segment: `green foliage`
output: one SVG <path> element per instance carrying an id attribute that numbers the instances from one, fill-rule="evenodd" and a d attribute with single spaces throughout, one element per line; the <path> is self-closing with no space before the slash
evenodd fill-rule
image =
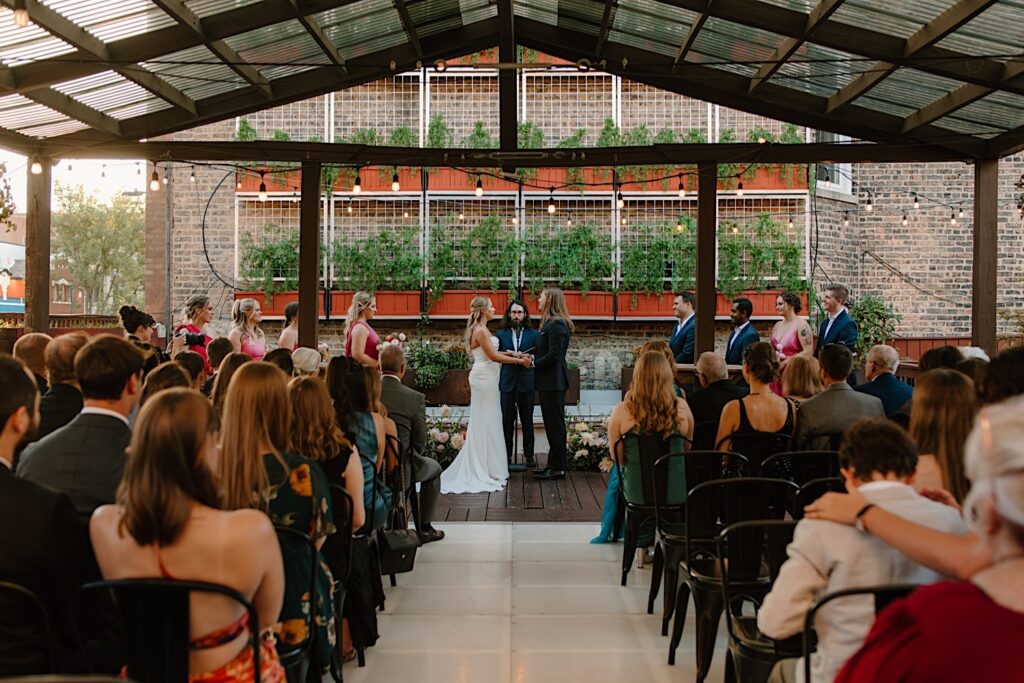
<path id="1" fill-rule="evenodd" d="M 431 116 L 428 126 L 426 140 L 426 147 L 431 148 L 449 148 L 454 146 L 454 140 L 452 131 L 444 119 L 440 114 L 435 114 Z"/>
<path id="2" fill-rule="evenodd" d="M 650 146 L 652 142 L 652 136 L 650 131 L 646 125 L 642 124 L 625 132 L 620 135 L 622 145 L 629 146 Z M 624 171 L 631 176 L 634 181 L 642 181 L 646 180 L 652 168 L 646 165 L 624 166 Z"/>
<path id="3" fill-rule="evenodd" d="M 403 125 L 392 129 L 387 140 L 386 145 L 396 147 L 414 147 L 418 146 L 417 134 L 408 126 Z"/>
<path id="4" fill-rule="evenodd" d="M 299 231 L 283 229 L 274 224 L 268 224 L 265 229 L 267 238 L 261 241 L 255 241 L 250 234 L 243 237 L 240 259 L 242 278 L 268 295 L 276 292 L 296 289 L 298 285 Z"/>
<path id="5" fill-rule="evenodd" d="M 653 144 L 657 145 L 662 144 L 673 144 L 678 142 L 676 134 L 671 128 L 662 128 L 653 136 Z M 654 175 L 663 177 L 660 183 L 662 190 L 668 190 L 671 179 L 667 177 L 674 172 L 675 167 L 671 165 L 663 165 L 661 166 L 655 166 L 651 169 Z"/>
<path id="6" fill-rule="evenodd" d="M 469 134 L 461 140 L 461 147 L 473 149 L 491 149 L 499 147 L 496 141 L 481 119 L 474 122 L 473 128 Z"/>
<path id="7" fill-rule="evenodd" d="M 677 225 L 664 223 L 653 226 L 637 226 L 639 239 L 622 249 L 622 274 L 621 289 L 632 292 L 661 295 L 667 288 L 671 291 L 679 291 L 693 286 L 696 251 L 695 236 L 695 220 L 689 216 L 681 216 Z M 684 229 L 678 230 L 679 224 Z"/>
<path id="8" fill-rule="evenodd" d="M 386 230 L 376 235 L 349 243 L 335 242 L 333 258 L 337 272 L 347 280 L 347 289 L 371 291 L 390 289 L 397 290 L 419 290 L 423 263 L 419 253 L 418 229 L 408 228 L 400 231 Z"/>
<path id="9" fill-rule="evenodd" d="M 859 297 L 854 301 L 849 302 L 849 311 L 858 328 L 858 336 L 856 350 L 858 364 L 863 363 L 871 347 L 891 339 L 895 336 L 896 328 L 901 319 L 901 315 L 892 304 L 878 296 L 869 294 Z"/>
<path id="10" fill-rule="evenodd" d="M 469 356 L 462 344 L 450 344 L 443 346 L 425 341 L 417 340 L 409 344 L 406 350 L 407 367 L 416 372 L 416 383 L 419 388 L 425 390 L 433 389 L 439 385 L 446 372 L 453 369 L 464 369 L 469 367 Z"/>
<path id="11" fill-rule="evenodd" d="M 544 144 L 544 134 L 542 129 L 535 123 L 531 121 L 518 121 L 517 140 L 519 149 L 534 149 L 543 148 Z M 527 179 L 534 179 L 537 175 L 537 168 L 517 168 L 516 173 L 520 178 Z"/>
<path id="12" fill-rule="evenodd" d="M 723 221 L 719 223 L 718 238 L 718 273 L 717 292 L 729 300 L 750 287 L 749 281 L 744 277 L 743 258 L 749 243 L 734 222 L 728 221 Z"/>
<path id="13" fill-rule="evenodd" d="M 573 149 L 582 147 L 586 134 L 586 128 L 578 128 L 570 135 L 559 142 L 557 147 L 563 149 Z M 568 167 L 566 170 L 566 184 L 570 187 L 578 187 L 582 193 L 584 189 L 583 181 L 584 180 L 582 167 Z"/>
<path id="14" fill-rule="evenodd" d="M 592 289 L 605 289 L 609 284 L 604 280 L 612 276 L 614 268 L 612 257 L 613 246 L 610 239 L 599 234 L 590 223 L 581 223 L 565 229 L 556 228 L 548 221 L 537 226 L 536 230 L 545 236 L 544 242 L 526 250 L 524 272 L 532 291 L 539 292 L 545 285 L 545 281 L 552 281 L 564 289 L 578 290 L 585 294 Z"/>
<path id="15" fill-rule="evenodd" d="M 238 127 L 235 134 L 235 139 L 244 142 L 250 142 L 258 139 L 258 135 L 256 130 L 250 123 L 248 119 L 244 117 L 240 119 Z"/>
<path id="16" fill-rule="evenodd" d="M 427 255 L 430 302 L 434 303 L 440 300 L 444 292 L 448 280 L 456 275 L 457 264 L 456 257 L 456 245 L 447 235 L 452 234 L 456 220 L 455 214 L 450 214 L 443 220 L 435 224 L 431 231 Z"/>
<path id="17" fill-rule="evenodd" d="M 718 236 L 718 290 L 724 296 L 732 298 L 744 290 L 763 290 L 771 287 L 798 292 L 806 290 L 806 283 L 802 277 L 803 260 L 799 243 L 791 240 L 780 224 L 776 223 L 769 214 L 761 213 L 753 224 L 744 229 L 732 221 L 720 222 Z"/>
<path id="18" fill-rule="evenodd" d="M 621 146 L 622 142 L 622 137 L 620 129 L 615 123 L 613 118 L 605 118 L 602 130 L 599 132 L 596 147 L 612 147 Z M 607 168 L 594 168 L 595 178 L 602 179 L 608 178 L 611 174 L 611 169 Z"/>
<path id="19" fill-rule="evenodd" d="M 468 284 L 472 288 L 489 288 L 494 292 L 503 286 L 508 287 L 510 281 L 514 279 L 518 268 L 520 251 L 518 241 L 506 230 L 499 216 L 492 215 L 485 218 L 472 228 L 462 243 L 462 251 L 465 273 L 470 279 Z"/>
<path id="20" fill-rule="evenodd" d="M 7 174 L 6 164 L 0 161 L 0 226 L 7 232 L 11 231 L 15 228 L 12 217 L 16 210 L 13 194 L 9 178 Z"/>
<path id="21" fill-rule="evenodd" d="M 535 50 L 521 46 L 517 46 L 517 61 L 521 63 L 532 63 L 536 62 L 540 54 Z"/>
<path id="22" fill-rule="evenodd" d="M 717 171 L 719 180 L 726 189 L 736 186 L 737 181 L 736 175 L 739 173 L 739 166 L 735 163 L 718 164 Z M 719 143 L 732 143 L 737 141 L 735 130 L 731 129 L 722 129 L 719 134 Z"/>
<path id="23" fill-rule="evenodd" d="M 290 141 L 290 134 L 280 129 L 274 129 L 271 139 L 272 141 L 281 142 L 286 142 Z"/>
<path id="24" fill-rule="evenodd" d="M 52 256 L 66 262 L 72 282 L 85 289 L 88 314 L 114 314 L 123 303 L 142 305 L 144 272 L 145 216 L 144 202 L 121 194 L 115 195 L 109 204 L 103 204 L 94 196 L 85 192 L 81 186 L 69 187 L 58 183 L 54 190 L 56 206 L 52 219 Z M 0 217 L 5 209 L 2 195 L 0 195 Z"/>

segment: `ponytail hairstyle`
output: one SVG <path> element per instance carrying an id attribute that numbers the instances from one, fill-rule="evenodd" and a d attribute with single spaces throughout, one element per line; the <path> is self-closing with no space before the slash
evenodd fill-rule
<path id="1" fill-rule="evenodd" d="M 139 328 L 147 328 L 155 326 L 155 321 L 152 316 L 132 305 L 125 305 L 120 307 L 119 314 L 123 327 L 129 335 L 133 335 L 137 332 Z"/>
<path id="2" fill-rule="evenodd" d="M 564 294 L 561 289 L 552 287 L 544 290 L 547 298 L 547 305 L 545 310 L 541 311 L 542 319 L 542 325 L 550 320 L 557 319 L 564 321 L 571 332 L 574 330 L 574 324 L 569 314 Z"/>
<path id="3" fill-rule="evenodd" d="M 347 339 L 353 325 L 363 319 L 365 310 L 369 309 L 375 299 L 375 295 L 371 292 L 358 291 L 354 293 L 351 304 L 346 315 L 343 331 L 343 337 Z"/>
<path id="4" fill-rule="evenodd" d="M 184 314 L 187 320 L 191 322 L 195 319 L 196 312 L 200 309 L 204 308 L 209 305 L 210 301 L 209 296 L 202 294 L 198 294 L 189 298 L 184 305 Z"/>
<path id="5" fill-rule="evenodd" d="M 486 311 L 491 306 L 491 302 L 489 298 L 481 296 L 475 296 L 470 303 L 470 314 L 468 318 L 464 335 L 464 344 L 468 352 L 471 351 L 471 337 L 476 326 L 486 324 Z"/>
<path id="6" fill-rule="evenodd" d="M 298 313 L 299 306 L 298 302 L 290 302 L 284 307 L 285 327 L 289 326 L 295 318 Z"/>
<path id="7" fill-rule="evenodd" d="M 233 302 L 231 314 L 234 327 L 241 331 L 243 337 L 251 337 L 257 340 L 263 339 L 264 335 L 261 329 L 258 325 L 254 325 L 251 335 L 248 326 L 248 317 L 254 310 L 257 304 L 256 300 L 251 298 L 244 298 Z"/>
<path id="8" fill-rule="evenodd" d="M 783 300 L 783 302 L 790 306 L 795 314 L 799 314 L 802 309 L 802 302 L 800 296 L 793 292 L 789 291 L 785 291 L 778 296 Z"/>

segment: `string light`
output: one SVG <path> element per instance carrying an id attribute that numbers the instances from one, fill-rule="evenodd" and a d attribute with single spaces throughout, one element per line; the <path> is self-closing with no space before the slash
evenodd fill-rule
<path id="1" fill-rule="evenodd" d="M 403 212 L 403 217 L 405 218 L 409 218 L 409 214 L 408 210 L 407 210 Z"/>
<path id="2" fill-rule="evenodd" d="M 260 182 L 258 192 L 258 198 L 260 202 L 267 202 L 267 190 L 265 182 L 265 174 L 262 170 L 260 173 Z"/>
<path id="3" fill-rule="evenodd" d="M 458 215 L 458 219 L 459 221 L 463 221 L 465 217 L 463 211 L 462 213 L 461 209 Z"/>
<path id="4" fill-rule="evenodd" d="M 39 154 L 33 154 L 31 162 L 30 171 L 32 175 L 41 175 L 43 170 L 41 159 Z"/>
<path id="5" fill-rule="evenodd" d="M 904 212 L 902 216 L 902 218 L 901 222 L 902 226 L 907 226 L 908 224 L 908 217 L 906 212 Z"/>
<path id="6" fill-rule="evenodd" d="M 475 193 L 477 197 L 483 196 L 484 192 L 481 175 L 480 177 L 479 173 L 478 176 L 475 189 Z"/>
<path id="7" fill-rule="evenodd" d="M 567 227 L 572 227 L 573 222 L 572 218 L 572 214 L 570 210 L 567 219 Z"/>
<path id="8" fill-rule="evenodd" d="M 957 218 L 955 210 L 951 210 L 951 216 L 950 221 L 951 225 L 955 226 L 957 223 Z"/>
<path id="9" fill-rule="evenodd" d="M 744 186 L 742 181 L 741 179 L 738 183 L 737 187 L 736 196 L 738 197 L 742 197 L 744 193 Z"/>
<path id="10" fill-rule="evenodd" d="M 677 218 L 677 223 L 676 228 L 677 232 L 682 232 L 684 229 L 683 220 L 682 222 L 682 217 Z"/>
<path id="11" fill-rule="evenodd" d="M 866 206 L 866 210 L 869 211 L 873 211 L 873 202 L 872 197 L 869 193 Z"/>
<path id="12" fill-rule="evenodd" d="M 959 209 L 958 213 L 958 217 L 961 218 L 963 218 L 964 214 L 964 210 L 962 206 Z"/>
<path id="13" fill-rule="evenodd" d="M 624 226 L 627 225 L 628 221 L 626 216 L 624 214 L 620 219 L 620 224 Z"/>
<path id="14" fill-rule="evenodd" d="M 14 15 L 13 17 L 15 26 L 19 28 L 25 28 L 29 23 L 29 15 L 26 6 L 25 0 L 15 0 L 14 5 Z"/>
<path id="15" fill-rule="evenodd" d="M 792 215 L 790 215 L 788 221 L 788 228 L 792 229 L 794 227 L 794 223 Z"/>
<path id="16" fill-rule="evenodd" d="M 849 226 L 849 211 L 844 211 L 844 218 L 843 222 L 844 226 Z"/>
<path id="17" fill-rule="evenodd" d="M 142 175 L 141 166 L 139 162 L 136 162 L 137 175 L 140 176 Z"/>
<path id="18" fill-rule="evenodd" d="M 361 183 L 360 172 L 358 168 L 357 169 L 356 174 L 352 191 L 355 194 L 361 194 Z"/>
<path id="19" fill-rule="evenodd" d="M 678 177 L 679 178 L 678 187 L 678 197 L 683 198 L 685 197 L 686 193 L 683 182 L 681 173 Z"/>
<path id="20" fill-rule="evenodd" d="M 194 165 L 191 167 L 189 179 L 191 183 L 195 183 L 196 181 L 195 171 L 195 167 Z"/>
<path id="21" fill-rule="evenodd" d="M 168 178 L 168 174 L 165 170 L 165 172 L 162 178 L 162 183 L 164 186 L 168 185 L 169 180 Z"/>
<path id="22" fill-rule="evenodd" d="M 399 192 L 400 190 L 399 176 L 396 170 L 392 177 L 392 181 L 391 188 L 393 192 Z"/>
<path id="23" fill-rule="evenodd" d="M 549 214 L 553 214 L 556 212 L 556 208 L 553 195 L 554 187 L 551 187 L 549 191 L 549 201 L 547 209 Z"/>
<path id="24" fill-rule="evenodd" d="M 353 206 L 351 196 L 348 200 L 347 207 L 347 211 L 349 214 L 353 213 Z"/>
<path id="25" fill-rule="evenodd" d="M 158 174 L 155 168 L 151 176 L 149 187 L 150 190 L 154 192 L 159 191 L 161 186 Z"/>
<path id="26" fill-rule="evenodd" d="M 617 195 L 617 208 L 621 209 L 624 208 L 625 203 L 623 195 L 620 190 Z"/>
<path id="27" fill-rule="evenodd" d="M 106 178 L 106 165 L 104 162 L 101 167 L 101 178 Z"/>
<path id="28" fill-rule="evenodd" d="M 760 135 L 757 139 L 758 144 L 765 144 L 767 141 L 765 137 L 761 136 Z"/>
<path id="29" fill-rule="evenodd" d="M 435 62 L 434 67 L 436 72 L 440 73 L 444 72 L 447 68 L 447 63 L 443 60 L 439 60 Z"/>
<path id="30" fill-rule="evenodd" d="M 831 185 L 831 180 L 829 172 L 826 167 L 824 170 L 824 178 L 823 182 L 825 189 L 829 189 Z"/>
<path id="31" fill-rule="evenodd" d="M 71 172 L 73 167 L 72 166 L 71 162 L 70 161 L 67 165 L 67 171 L 70 172 Z"/>
<path id="32" fill-rule="evenodd" d="M 920 206 L 919 198 L 916 192 L 915 191 L 912 195 L 913 203 L 913 208 L 917 210 Z"/>
<path id="33" fill-rule="evenodd" d="M 240 190 L 242 189 L 242 185 L 241 178 L 239 177 L 236 182 L 236 190 Z"/>
<path id="34" fill-rule="evenodd" d="M 514 215 L 513 214 L 511 221 L 513 225 L 517 225 L 518 223 L 518 218 Z"/>

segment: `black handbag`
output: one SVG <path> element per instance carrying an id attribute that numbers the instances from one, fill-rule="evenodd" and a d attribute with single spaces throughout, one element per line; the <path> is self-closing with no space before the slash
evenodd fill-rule
<path id="1" fill-rule="evenodd" d="M 408 528 L 408 516 L 405 507 L 405 466 L 399 462 L 399 477 L 400 485 L 398 499 L 391 516 L 390 524 L 377 531 L 380 572 L 381 575 L 391 575 L 408 572 L 413 569 L 417 549 L 422 545 L 417 530 Z"/>

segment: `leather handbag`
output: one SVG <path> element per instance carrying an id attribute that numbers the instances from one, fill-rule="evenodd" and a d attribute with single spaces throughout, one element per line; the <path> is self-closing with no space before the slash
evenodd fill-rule
<path id="1" fill-rule="evenodd" d="M 417 549 L 422 545 L 417 530 L 408 528 L 408 517 L 405 505 L 405 467 L 398 466 L 400 484 L 398 501 L 391 515 L 391 522 L 388 526 L 377 531 L 380 572 L 381 575 L 391 575 L 408 572 L 413 569 Z"/>

